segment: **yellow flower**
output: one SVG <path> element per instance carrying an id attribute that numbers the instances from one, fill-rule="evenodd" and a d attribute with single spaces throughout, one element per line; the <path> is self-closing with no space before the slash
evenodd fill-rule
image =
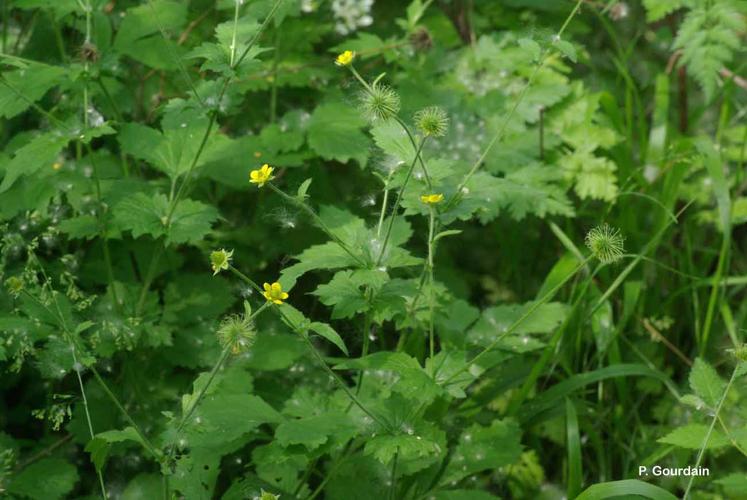
<path id="1" fill-rule="evenodd" d="M 427 194 L 420 197 L 421 201 L 422 202 L 426 204 L 433 205 L 441 202 L 444 198 L 443 194 Z"/>
<path id="2" fill-rule="evenodd" d="M 335 63 L 339 66 L 347 66 L 351 64 L 355 57 L 355 52 L 347 50 L 337 56 Z"/>
<path id="3" fill-rule="evenodd" d="M 214 275 L 216 275 L 222 270 L 228 270 L 233 253 L 233 250 L 227 251 L 224 249 L 222 249 L 217 251 L 213 251 L 210 255 L 211 268 L 214 272 Z"/>
<path id="4" fill-rule="evenodd" d="M 265 282 L 263 285 L 264 290 L 263 294 L 266 299 L 278 305 L 282 304 L 284 300 L 288 299 L 288 293 L 282 291 L 282 287 L 280 283 L 275 282 L 271 285 Z"/>
<path id="5" fill-rule="evenodd" d="M 52 169 L 56 171 L 60 170 L 63 166 L 63 163 L 58 161 L 59 162 L 54 162 L 52 165 Z"/>
<path id="6" fill-rule="evenodd" d="M 262 187 L 266 182 L 268 182 L 274 178 L 272 175 L 274 168 L 269 166 L 268 164 L 264 164 L 260 169 L 250 171 L 250 182 L 257 184 L 258 187 Z"/>

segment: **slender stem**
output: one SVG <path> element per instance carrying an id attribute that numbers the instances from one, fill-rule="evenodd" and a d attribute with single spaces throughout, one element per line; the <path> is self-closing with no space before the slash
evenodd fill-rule
<path id="1" fill-rule="evenodd" d="M 205 132 L 201 140 L 200 145 L 180 186 L 172 200 L 170 202 L 164 226 L 168 228 L 172 220 L 173 215 L 182 196 L 185 192 L 190 183 L 193 172 L 203 152 L 215 124 L 222 100 L 233 78 L 233 73 L 225 77 L 222 87 L 217 98 L 215 107 L 210 114 L 209 122 Z M 285 0 L 277 0 L 256 33 L 249 42 L 238 59 L 233 62 L 231 69 L 237 68 L 247 56 L 277 11 L 280 5 Z M 152 280 L 152 272 L 153 274 L 162 250 L 154 253 L 148 274 L 151 278 L 144 281 L 135 315 L 139 315 Z"/>
<path id="2" fill-rule="evenodd" d="M 419 145 L 414 158 L 408 170 L 403 184 L 398 192 L 394 207 L 389 222 L 383 243 L 379 254 L 376 261 L 376 268 L 380 265 L 386 250 L 390 237 L 395 219 L 405 191 L 410 179 L 419 155 L 423 148 L 427 140 L 427 137 L 423 137 Z"/>
<path id="3" fill-rule="evenodd" d="M 272 72 L 273 71 L 270 101 L 270 123 L 276 123 L 277 107 L 278 86 L 277 73 L 277 69 L 279 65 L 281 52 L 279 49 L 280 35 L 280 29 L 275 29 L 274 54 Z"/>
<path id="4" fill-rule="evenodd" d="M 235 2 L 234 22 L 232 36 L 232 40 L 230 48 L 231 51 L 230 56 L 230 66 L 233 67 L 235 57 L 236 53 L 236 42 L 238 21 L 240 4 L 242 3 L 241 0 L 234 0 Z"/>
<path id="5" fill-rule="evenodd" d="M 300 329 L 284 312 L 281 307 L 268 301 L 267 304 L 271 304 L 274 309 L 299 336 L 303 338 L 312 353 L 320 363 L 325 371 L 332 377 L 353 403 L 376 422 L 384 428 L 391 431 L 390 425 L 378 417 L 361 403 L 355 394 L 348 388 L 346 383 L 341 379 L 339 375 L 332 370 L 311 342 L 307 334 Z M 257 283 L 237 269 L 233 265 L 229 265 L 229 270 L 256 290 L 262 292 Z"/>
<path id="6" fill-rule="evenodd" d="M 388 187 L 392 177 L 394 169 L 388 176 L 385 182 L 384 187 L 384 192 L 379 219 L 377 227 L 377 238 L 380 238 L 383 225 L 386 213 L 387 205 L 388 205 L 389 189 Z"/>
<path id="7" fill-rule="evenodd" d="M 389 495 L 390 500 L 395 500 L 396 496 L 396 474 L 399 451 L 398 447 L 396 451 L 392 461 L 392 465 L 391 469 L 390 478 L 391 483 Z"/>
<path id="8" fill-rule="evenodd" d="M 733 371 L 728 383 L 716 407 L 714 415 L 698 454 L 694 468 L 697 470 L 701 463 L 711 435 L 731 386 L 735 380 L 737 376 L 739 368 L 739 364 L 737 364 Z M 687 500 L 694 481 L 695 475 L 690 477 L 682 500 Z"/>
<path id="9" fill-rule="evenodd" d="M 539 300 L 534 302 L 531 307 L 516 320 L 503 332 L 496 337 L 495 340 L 482 350 L 468 362 L 458 370 L 453 373 L 443 384 L 447 384 L 470 367 L 490 351 L 497 346 L 502 339 L 513 332 L 541 306 L 549 300 L 567 283 L 580 271 L 585 267 L 592 257 L 587 257 L 584 261 L 550 290 Z"/>
<path id="10" fill-rule="evenodd" d="M 71 341 L 71 351 L 74 364 L 72 369 L 75 371 L 82 397 L 85 415 L 91 439 L 94 439 L 95 435 L 89 410 L 88 401 L 80 372 L 81 365 L 78 362 L 75 350 L 75 345 Z M 96 466 L 96 470 L 103 499 L 108 498 L 102 472 Z"/>
<path id="11" fill-rule="evenodd" d="M 335 234 L 332 231 L 315 211 L 306 203 L 298 198 L 289 195 L 275 186 L 272 182 L 265 183 L 275 192 L 286 200 L 294 204 L 306 212 L 323 231 L 351 257 L 361 266 L 366 267 L 366 263 L 350 249 L 351 248 Z"/>
<path id="12" fill-rule="evenodd" d="M 434 300 L 434 250 L 435 208 L 429 204 L 429 225 L 428 248 L 428 259 L 427 263 L 429 286 L 429 349 L 430 357 L 432 360 L 435 356 L 434 311 L 435 307 Z"/>
<path id="13" fill-rule="evenodd" d="M 114 404 L 123 416 L 127 422 L 131 425 L 138 435 L 144 447 L 160 462 L 162 455 L 150 441 L 140 427 L 134 420 L 123 406 L 115 394 L 110 389 L 94 366 L 91 366 L 90 368 L 95 378 L 105 393 Z"/>
<path id="14" fill-rule="evenodd" d="M 386 430 L 391 431 L 390 425 L 379 417 L 369 410 L 347 386 L 340 376 L 331 369 L 324 359 L 311 342 L 307 335 L 301 335 L 309 348 L 324 370 L 332 377 L 351 400 L 358 407 L 367 415 Z M 287 316 L 285 316 L 287 321 Z"/>
<path id="15" fill-rule="evenodd" d="M 540 70 L 544 65 L 550 52 L 547 48 L 540 57 L 539 63 L 535 67 L 514 103 L 495 134 L 488 144 L 483 152 L 473 165 L 460 183 L 455 193 L 447 203 L 447 207 L 452 207 L 462 194 L 464 188 L 468 182 L 481 166 L 494 146 L 503 136 L 513 116 L 528 92 L 536 77 Z M 578 0 L 571 12 L 554 38 L 559 40 L 572 19 L 579 9 L 584 0 Z"/>

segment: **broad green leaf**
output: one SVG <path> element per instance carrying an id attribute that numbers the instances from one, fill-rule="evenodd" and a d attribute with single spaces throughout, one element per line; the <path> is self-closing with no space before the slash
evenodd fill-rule
<path id="1" fill-rule="evenodd" d="M 531 334 L 547 334 L 553 332 L 565 319 L 568 308 L 564 303 L 551 302 L 541 305 L 528 315 L 508 334 L 505 333 L 530 310 L 534 303 L 530 302 L 522 305 L 517 304 L 496 306 L 483 311 L 481 318 L 467 333 L 467 338 L 469 342 L 479 345 L 489 345 L 500 337 L 504 338 L 497 346 L 508 349 L 522 351 L 539 347 L 544 344 L 531 336 Z"/>
<path id="2" fill-rule="evenodd" d="M 310 329 L 334 344 L 347 356 L 349 356 L 348 350 L 343 340 L 337 332 L 328 324 L 319 322 L 312 322 L 309 326 Z"/>
<path id="3" fill-rule="evenodd" d="M 442 479 L 441 484 L 448 484 L 480 471 L 502 467 L 518 461 L 522 452 L 522 447 L 520 442 L 521 430 L 516 422 L 512 420 L 494 420 L 489 426 L 473 425 L 463 431 Z"/>
<path id="4" fill-rule="evenodd" d="M 113 208 L 114 220 L 120 230 L 125 231 L 131 231 L 134 238 L 147 234 L 155 238 L 165 236 L 168 243 L 172 244 L 191 243 L 199 242 L 210 231 L 212 223 L 218 218 L 217 210 L 213 207 L 197 201 L 186 199 L 180 201 L 173 213 L 169 226 L 164 225 L 168 221 L 169 203 L 165 195 L 161 194 L 150 196 L 144 193 L 137 193 L 126 198 Z"/>
<path id="5" fill-rule="evenodd" d="M 5 166 L 5 173 L 0 186 L 0 193 L 7 191 L 20 176 L 30 176 L 45 168 L 51 169 L 58 156 L 70 140 L 69 136 L 56 131 L 52 131 L 38 135 L 26 144 L 17 150 L 12 158 Z"/>
<path id="6" fill-rule="evenodd" d="M 356 434 L 356 426 L 353 420 L 345 413 L 325 413 L 320 415 L 298 419 L 292 419 L 282 422 L 275 431 L 275 437 L 282 446 L 287 447 L 291 445 L 303 445 L 309 450 L 313 450 L 323 445 L 330 439 L 348 439 Z"/>
<path id="7" fill-rule="evenodd" d="M 161 32 L 172 32 L 182 29 L 187 19 L 187 4 L 174 0 L 149 0 L 148 2 L 131 8 L 127 10 L 114 42 L 114 49 L 147 65 L 161 69 L 175 69 L 182 50 L 173 40 L 166 40 Z"/>
<path id="8" fill-rule="evenodd" d="M 725 382 L 718 374 L 715 369 L 701 358 L 696 358 L 693 364 L 689 377 L 689 383 L 694 392 L 698 396 L 711 408 L 715 408 L 722 397 L 726 386 Z"/>
<path id="9" fill-rule="evenodd" d="M 706 447 L 705 439 L 709 431 L 709 425 L 692 423 L 675 429 L 671 432 L 657 441 L 661 443 L 674 445 L 686 449 L 698 450 L 704 447 L 707 449 L 716 449 L 729 445 L 729 440 L 717 429 L 712 429 Z"/>
<path id="10" fill-rule="evenodd" d="M 37 63 L 33 63 L 24 68 L 11 71 L 4 71 L 0 80 L 0 118 L 12 118 L 29 108 L 32 104 L 40 99 L 52 88 L 61 83 L 62 79 L 66 74 L 66 70 L 60 67 Z"/>
<path id="11" fill-rule="evenodd" d="M 309 144 L 315 152 L 325 159 L 334 160 L 345 163 L 352 159 L 356 160 L 362 167 L 366 165 L 369 152 L 370 142 L 368 137 L 360 130 L 366 123 L 358 114 L 356 110 L 347 105 L 340 103 L 330 103 L 319 105 L 314 111 L 309 122 L 308 137 Z"/>
<path id="12" fill-rule="evenodd" d="M 79 478 L 78 473 L 75 466 L 64 460 L 56 458 L 44 458 L 28 466 L 14 476 L 8 487 L 8 491 L 15 495 L 29 497 L 35 500 L 55 500 L 65 498 L 71 493 Z"/>
<path id="13" fill-rule="evenodd" d="M 596 484 L 588 488 L 577 497 L 576 500 L 596 500 L 612 498 L 641 497 L 653 500 L 677 500 L 676 496 L 658 486 L 638 480 L 621 480 L 610 482 Z"/>

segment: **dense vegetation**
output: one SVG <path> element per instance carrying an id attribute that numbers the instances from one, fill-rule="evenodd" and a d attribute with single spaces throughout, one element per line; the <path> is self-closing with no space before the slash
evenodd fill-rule
<path id="1" fill-rule="evenodd" d="M 0 495 L 8 498 L 447 499 L 455 500 L 622 497 L 728 499 L 747 498 L 747 348 L 744 343 L 747 223 L 745 32 L 746 2 L 733 0 L 553 1 L 523 0 L 4 0 L 0 9 L 0 370 Z M 652 467 L 707 469 L 711 475 L 655 475 Z"/>

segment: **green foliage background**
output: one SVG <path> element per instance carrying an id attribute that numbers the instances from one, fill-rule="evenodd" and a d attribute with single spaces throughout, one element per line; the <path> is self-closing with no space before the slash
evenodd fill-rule
<path id="1" fill-rule="evenodd" d="M 745 1 L 732 0 L 601 1 L 333 0 L 4 0 L 0 38 L 0 340 L 0 494 L 8 498 L 283 498 L 373 499 L 606 498 L 747 498 L 747 435 L 745 317 L 746 142 Z M 710 467 L 709 478 L 639 476 L 638 467 Z M 417 112 L 438 105 L 449 118 L 444 135 L 424 127 Z M 263 283 L 279 282 L 289 298 L 276 305 L 263 297 Z M 250 184 L 249 172 L 267 163 L 275 169 L 267 185 Z M 352 66 L 334 64 L 344 50 L 356 52 Z M 609 239 L 618 229 L 624 238 L 624 251 Z M 444 196 L 432 206 L 420 200 L 431 193 Z"/>

